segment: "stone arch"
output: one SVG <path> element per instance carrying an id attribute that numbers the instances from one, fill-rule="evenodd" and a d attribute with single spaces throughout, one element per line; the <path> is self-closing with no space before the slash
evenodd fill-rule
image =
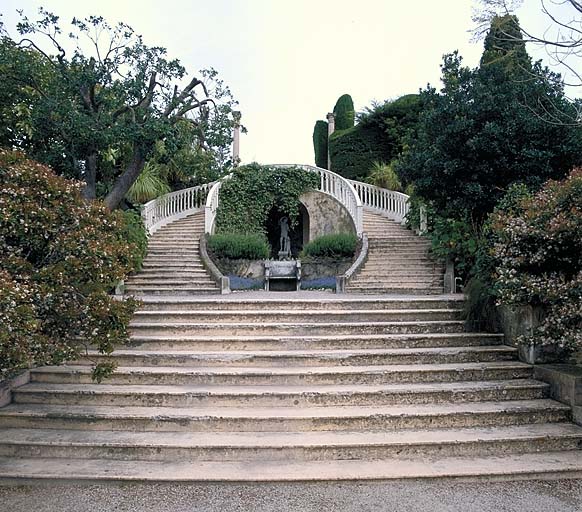
<path id="1" fill-rule="evenodd" d="M 356 234 L 356 228 L 352 219 L 346 208 L 337 200 L 331 196 L 322 192 L 316 191 L 310 191 L 301 195 L 299 199 L 305 210 L 307 215 L 308 221 L 307 233 L 304 232 L 303 244 L 320 236 L 331 234 L 344 233 L 349 233 Z"/>

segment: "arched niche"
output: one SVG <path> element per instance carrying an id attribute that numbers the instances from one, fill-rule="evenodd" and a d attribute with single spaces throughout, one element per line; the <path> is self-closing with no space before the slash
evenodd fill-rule
<path id="1" fill-rule="evenodd" d="M 342 204 L 330 195 L 317 191 L 311 191 L 300 195 L 300 201 L 306 211 L 306 216 L 308 220 L 308 224 L 303 239 L 303 245 L 320 236 L 331 234 L 344 233 L 351 233 L 356 234 L 356 228 L 350 214 Z"/>

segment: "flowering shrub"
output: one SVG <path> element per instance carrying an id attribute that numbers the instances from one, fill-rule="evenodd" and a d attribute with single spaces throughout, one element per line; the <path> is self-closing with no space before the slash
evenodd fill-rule
<path id="1" fill-rule="evenodd" d="M 497 292 L 500 303 L 511 305 L 523 305 L 542 306 L 546 317 L 531 337 L 523 337 L 521 342 L 555 346 L 570 351 L 582 347 L 582 169 L 576 169 L 563 181 L 549 181 L 535 196 L 522 198 L 513 208 L 495 213 L 491 216 L 491 227 L 494 238 L 493 256 L 496 262 Z"/>
<path id="2" fill-rule="evenodd" d="M 134 300 L 118 301 L 108 294 L 115 285 L 139 264 L 143 248 L 126 241 L 128 228 L 123 212 L 109 212 L 101 203 L 84 201 L 80 195 L 81 184 L 56 176 L 49 168 L 27 159 L 20 153 L 0 150 L 0 285 L 0 380 L 19 369 L 44 364 L 55 364 L 78 357 L 84 345 L 94 345 L 101 353 L 110 354 L 117 343 L 122 343 L 128 339 L 127 325 L 137 304 Z M 99 381 L 113 369 L 111 363 L 102 363 L 95 368 L 94 375 Z"/>

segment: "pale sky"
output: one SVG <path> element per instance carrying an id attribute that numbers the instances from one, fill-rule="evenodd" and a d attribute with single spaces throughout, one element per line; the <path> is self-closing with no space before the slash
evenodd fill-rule
<path id="1" fill-rule="evenodd" d="M 325 117 L 341 94 L 351 93 L 357 112 L 370 105 L 372 100 L 384 100 L 415 92 L 429 83 L 439 88 L 441 56 L 458 49 L 467 65 L 476 66 L 482 53 L 482 42 L 472 43 L 470 31 L 473 27 L 471 16 L 475 0 L 196 0 L 106 0 L 94 1 L 46 0 L 3 0 L 0 10 L 6 27 L 13 36 L 17 8 L 22 9 L 32 18 L 40 5 L 60 16 L 64 26 L 74 17 L 101 15 L 112 24 L 122 20 L 143 35 L 146 44 L 167 47 L 169 57 L 180 59 L 192 76 L 200 68 L 214 67 L 238 100 L 248 134 L 241 137 L 241 157 L 243 162 L 313 164 L 312 133 L 314 122 Z M 518 13 L 522 25 L 539 29 L 544 21 L 539 12 L 539 0 L 526 0 Z"/>

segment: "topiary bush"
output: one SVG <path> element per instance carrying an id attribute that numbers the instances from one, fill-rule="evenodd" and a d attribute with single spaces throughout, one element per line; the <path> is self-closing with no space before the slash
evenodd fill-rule
<path id="1" fill-rule="evenodd" d="M 296 225 L 299 214 L 300 195 L 309 190 L 319 187 L 319 176 L 315 173 L 296 167 L 281 168 L 277 167 L 264 166 L 254 163 L 236 168 L 231 175 L 230 179 L 223 181 L 220 192 L 220 201 L 216 218 L 216 233 L 221 234 L 259 234 L 265 236 L 267 232 L 266 225 L 271 208 L 276 208 L 289 218 L 289 224 L 292 228 Z"/>
<path id="2" fill-rule="evenodd" d="M 304 246 L 301 257 L 315 258 L 320 257 L 353 257 L 357 247 L 358 240 L 356 236 L 352 234 L 340 233 L 342 234 L 336 234 L 324 235 L 316 238 Z"/>
<path id="3" fill-rule="evenodd" d="M 327 169 L 328 165 L 328 123 L 319 119 L 315 124 L 313 134 L 314 156 L 316 166 L 322 168 Z"/>
<path id="4" fill-rule="evenodd" d="M 335 130 L 345 130 L 354 127 L 355 117 L 355 111 L 353 101 L 349 94 L 344 94 L 338 98 L 333 110 L 335 117 Z"/>
<path id="5" fill-rule="evenodd" d="M 86 345 L 94 345 L 102 354 L 110 354 L 116 344 L 126 342 L 128 338 L 127 325 L 138 303 L 133 300 L 116 301 L 109 293 L 119 281 L 138 266 L 143 249 L 143 239 L 135 218 L 129 221 L 131 215 L 107 210 L 101 202 L 84 202 L 80 192 L 83 184 L 57 176 L 47 167 L 27 159 L 20 153 L 0 150 L 0 289 L 0 379 L 6 378 L 20 369 L 46 364 L 56 364 L 78 357 Z M 106 362 L 95 366 L 94 376 L 98 381 L 113 370 L 113 364 Z M 128 243 L 125 237 L 130 235 L 140 243 Z"/>
<path id="6" fill-rule="evenodd" d="M 226 233 L 211 235 L 208 239 L 208 247 L 213 256 L 217 258 L 240 259 L 248 259 L 253 260 L 266 259 L 270 256 L 271 249 L 264 236 L 259 234 L 247 234 Z"/>
<path id="7" fill-rule="evenodd" d="M 381 130 L 373 126 L 361 127 L 357 126 L 347 130 L 334 132 L 329 139 L 329 148 L 331 163 L 331 170 L 347 178 L 364 181 L 375 161 L 386 161 L 390 159 L 392 145 Z"/>

